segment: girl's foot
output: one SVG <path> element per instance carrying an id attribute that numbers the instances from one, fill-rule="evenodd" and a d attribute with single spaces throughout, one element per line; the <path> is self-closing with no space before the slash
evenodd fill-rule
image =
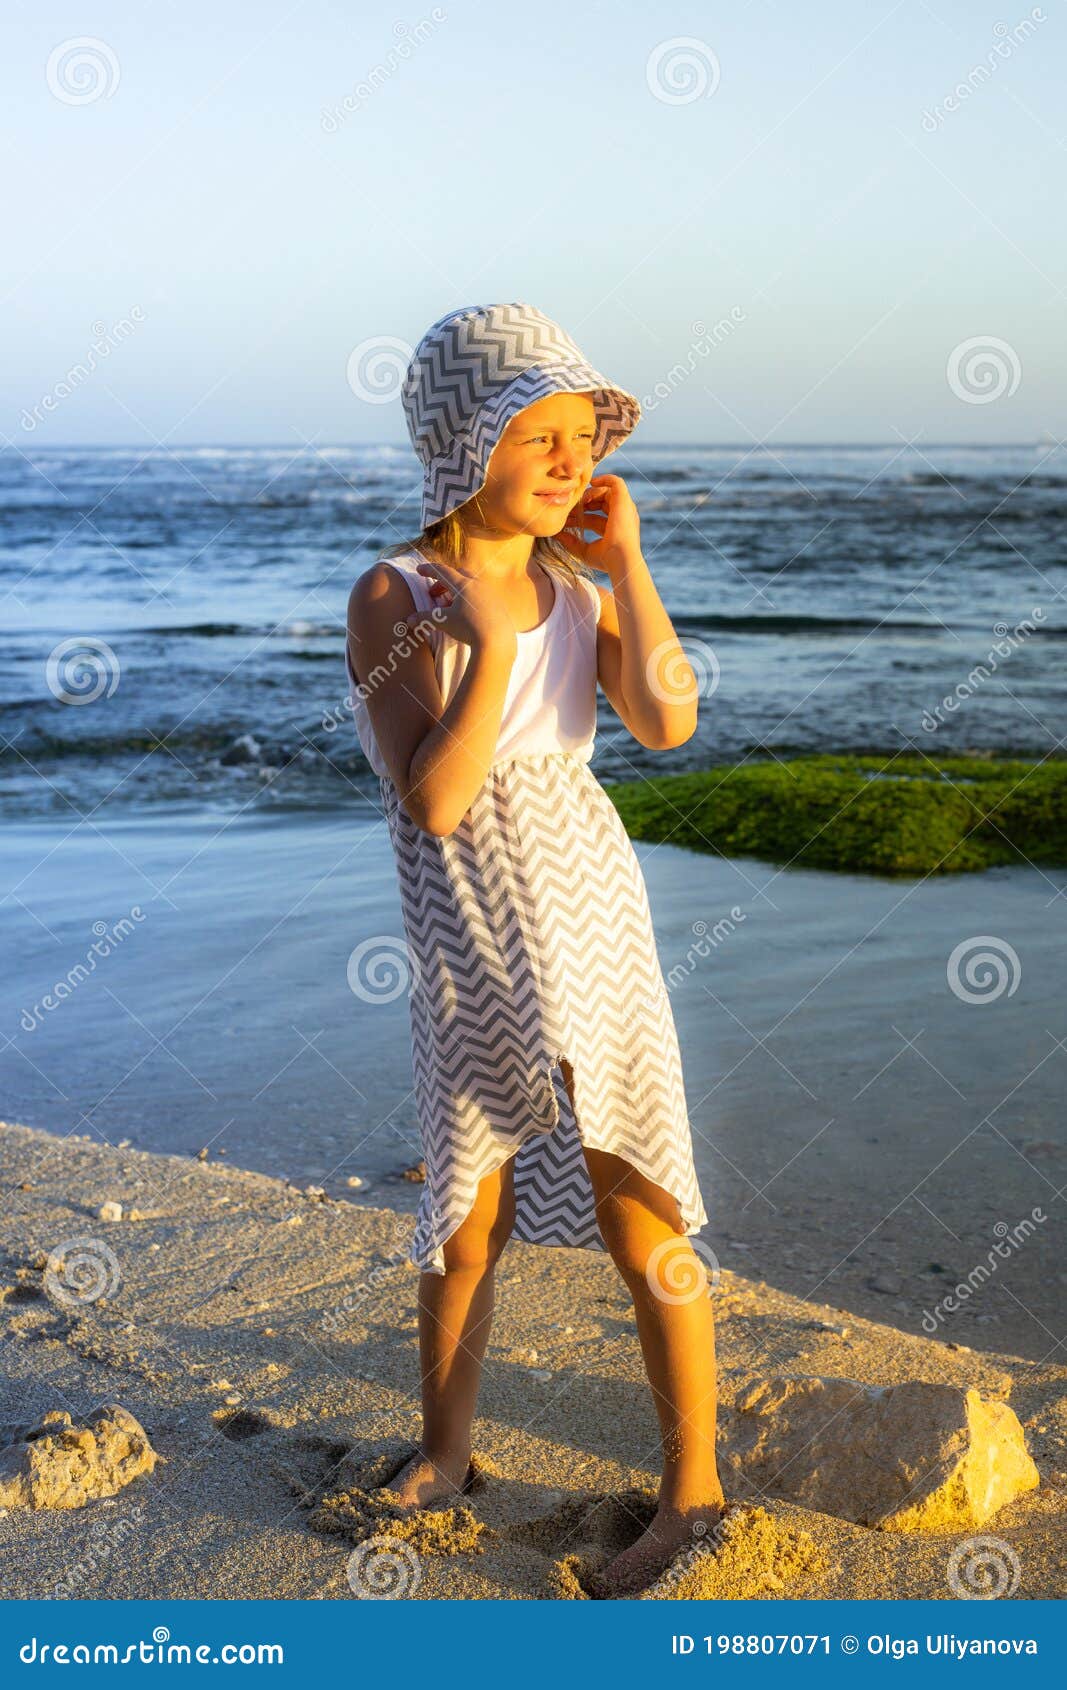
<path id="1" fill-rule="evenodd" d="M 414 1511 L 431 1505 L 443 1499 L 453 1501 L 458 1499 L 473 1471 L 468 1456 L 442 1457 L 435 1461 L 424 1455 L 420 1449 L 386 1486 L 378 1487 L 380 1494 L 395 1505 Z"/>
<path id="2" fill-rule="evenodd" d="M 676 1553 L 684 1547 L 699 1548 L 715 1541 L 715 1530 L 726 1512 L 725 1498 L 722 1503 L 681 1510 L 660 1505 L 652 1521 L 636 1541 L 595 1574 L 590 1582 L 594 1595 L 602 1599 L 631 1596 L 646 1588 L 664 1571 Z"/>

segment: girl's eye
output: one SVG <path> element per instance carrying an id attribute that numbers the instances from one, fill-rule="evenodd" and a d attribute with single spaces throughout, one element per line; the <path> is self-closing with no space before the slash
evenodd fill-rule
<path id="1" fill-rule="evenodd" d="M 594 438 L 594 431 L 583 431 L 578 437 L 590 440 Z M 549 435 L 539 435 L 541 436 L 531 437 L 530 443 L 537 443 L 548 439 Z"/>

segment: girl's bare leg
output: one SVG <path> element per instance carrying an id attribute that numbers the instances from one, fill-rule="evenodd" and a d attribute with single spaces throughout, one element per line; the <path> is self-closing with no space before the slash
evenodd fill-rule
<path id="1" fill-rule="evenodd" d="M 477 1198 L 468 1216 L 444 1246 L 445 1274 L 422 1273 L 419 1283 L 419 1336 L 423 1421 L 420 1451 L 390 1482 L 387 1492 L 403 1506 L 420 1507 L 458 1491 L 468 1473 L 471 1453 L 471 1431 L 494 1306 L 495 1266 L 515 1222 L 513 1157 L 479 1183 Z"/>
<path id="2" fill-rule="evenodd" d="M 638 1335 L 660 1425 L 662 1466 L 657 1514 L 641 1537 L 603 1569 L 599 1583 L 604 1592 L 622 1595 L 651 1581 L 683 1544 L 698 1543 L 720 1520 L 725 1503 L 716 1463 L 716 1374 L 714 1324 L 704 1265 L 683 1232 L 677 1202 L 620 1156 L 587 1147 L 585 1156 L 594 1190 L 600 1232 L 633 1299 Z"/>

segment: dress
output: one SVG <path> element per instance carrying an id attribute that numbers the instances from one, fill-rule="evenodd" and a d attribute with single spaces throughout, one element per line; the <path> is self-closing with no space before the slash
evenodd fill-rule
<path id="1" fill-rule="evenodd" d="M 582 1145 L 616 1153 L 676 1198 L 686 1235 L 708 1223 L 696 1174 L 675 1024 L 656 949 L 644 876 L 619 814 L 588 766 L 596 729 L 596 625 L 601 601 L 591 581 L 554 576 L 554 610 L 538 628 L 521 633 L 493 764 L 459 827 L 445 838 L 420 829 L 407 815 L 376 747 L 365 704 L 345 656 L 359 741 L 376 771 L 396 862 L 412 980 L 409 1002 L 415 1095 L 426 1169 L 409 1257 L 421 1270 L 444 1273 L 443 1244 L 470 1212 L 480 1180 L 516 1153 L 514 1237 L 529 1243 L 604 1249 Z M 447 705 L 470 651 L 436 627 L 431 640 L 443 699 Z M 406 579 L 418 610 L 434 604 L 415 553 L 386 560 Z M 575 1109 L 571 1109 L 559 1057 L 572 1066 Z"/>

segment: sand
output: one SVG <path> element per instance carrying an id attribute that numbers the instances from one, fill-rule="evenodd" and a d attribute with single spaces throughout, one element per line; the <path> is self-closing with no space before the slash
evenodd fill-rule
<path id="1" fill-rule="evenodd" d="M 3 1424 L 33 1423 L 49 1411 L 67 1411 L 77 1423 L 103 1402 L 120 1404 L 144 1426 L 159 1463 L 113 1496 L 64 1512 L 10 1508 L 0 1519 L 1 1596 L 351 1599 L 354 1593 L 415 1598 L 587 1599 L 587 1576 L 640 1533 L 654 1505 L 659 1443 L 628 1296 L 606 1254 L 511 1244 L 498 1270 L 497 1310 L 476 1421 L 477 1481 L 455 1506 L 403 1521 L 366 1497 L 402 1461 L 419 1432 L 415 1269 L 405 1262 L 411 1215 L 308 1195 L 272 1177 L 214 1162 L 126 1149 L 0 1124 L 0 1163 L 9 1195 L 0 1262 L 0 1326 L 5 1350 Z M 791 1371 L 889 1383 L 915 1378 L 971 1385 L 1014 1406 L 1043 1479 L 1040 1488 L 1010 1504 L 986 1529 L 1013 1548 L 1022 1569 L 1015 1600 L 1063 1595 L 1067 1498 L 1067 1368 L 1053 1355 L 1045 1363 L 907 1334 L 834 1305 L 810 1302 L 724 1269 L 715 1292 L 722 1401 L 755 1371 Z M 739 1507 L 720 1544 L 690 1549 L 641 1598 L 952 1597 L 946 1567 L 961 1537 L 883 1534 L 769 1495 Z M 44 1265 L 62 1249 L 85 1262 L 79 1297 L 58 1296 Z M 119 1222 L 98 1217 L 106 1202 L 124 1206 Z"/>

